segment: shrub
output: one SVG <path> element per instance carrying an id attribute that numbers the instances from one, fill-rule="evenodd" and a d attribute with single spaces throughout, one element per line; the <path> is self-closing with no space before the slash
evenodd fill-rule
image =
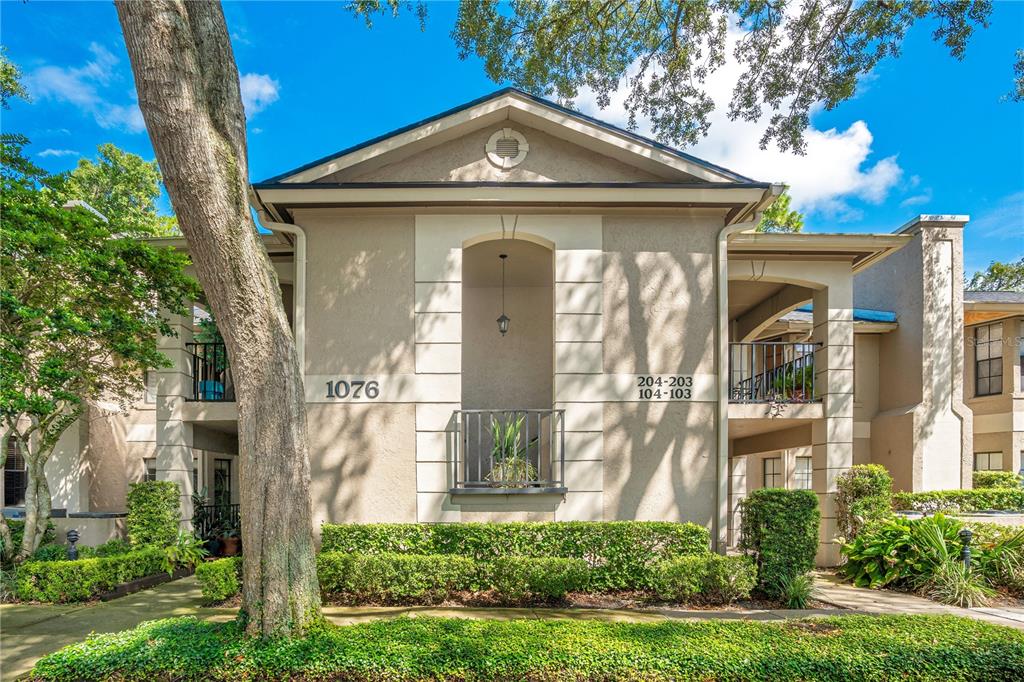
<path id="1" fill-rule="evenodd" d="M 955 616 L 888 615 L 882 616 L 850 616 L 782 622 L 673 620 L 637 623 L 566 620 L 517 619 L 508 621 L 425 618 L 379 620 L 347 626 L 323 625 L 302 638 L 246 638 L 242 623 L 213 623 L 190 617 L 152 621 L 126 632 L 96 635 L 43 657 L 35 666 L 32 679 L 45 680 L 250 680 L 322 679 L 343 680 L 544 680 L 551 682 L 593 680 L 718 680 L 846 682 L 850 680 L 912 680 L 923 682 L 1014 680 L 1024 676 L 1024 632 Z"/>
<path id="2" fill-rule="evenodd" d="M 68 559 L 68 550 L 67 546 L 56 544 L 41 545 L 29 558 L 30 561 L 59 561 Z"/>
<path id="3" fill-rule="evenodd" d="M 838 477 L 837 484 L 838 492 L 835 499 L 838 532 L 847 541 L 851 541 L 865 524 L 886 517 L 892 513 L 892 478 L 884 466 L 874 464 L 855 465 Z"/>
<path id="4" fill-rule="evenodd" d="M 164 547 L 164 567 L 168 574 L 172 576 L 176 567 L 180 566 L 191 568 L 201 561 L 208 553 L 203 546 L 203 542 L 190 532 L 179 530 L 174 542 Z"/>
<path id="5" fill-rule="evenodd" d="M 16 593 L 19 599 L 26 601 L 38 601 L 62 603 L 88 600 L 112 589 L 122 583 L 160 573 L 163 568 L 163 551 L 157 548 L 144 548 L 124 555 L 101 558 L 90 558 L 71 561 L 28 561 L 18 566 L 16 577 Z"/>
<path id="6" fill-rule="evenodd" d="M 476 523 L 428 524 L 325 524 L 322 528 L 322 550 L 372 554 L 385 552 L 411 554 L 455 555 L 482 560 L 508 556 L 550 557 L 585 559 L 591 568 L 590 589 L 598 592 L 628 589 L 650 589 L 654 587 L 656 566 L 660 561 L 686 555 L 710 553 L 710 535 L 706 528 L 690 523 L 621 521 L 617 522 Z"/>
<path id="7" fill-rule="evenodd" d="M 569 592 L 583 591 L 588 588 L 589 568 L 586 562 L 581 559 L 514 557 L 500 557 L 489 562 L 482 568 L 485 572 L 487 585 L 498 593 L 500 600 L 508 602 L 520 602 L 524 600 L 560 600 Z"/>
<path id="8" fill-rule="evenodd" d="M 892 518 L 867 527 L 859 534 L 852 544 L 844 546 L 841 551 L 848 558 L 844 570 L 857 586 L 874 588 L 896 585 L 918 588 L 930 579 L 935 571 L 950 559 L 959 555 L 961 545 L 958 534 L 962 527 L 960 521 L 939 515 L 920 519 Z"/>
<path id="9" fill-rule="evenodd" d="M 970 608 L 987 605 L 990 599 L 995 595 L 995 591 L 987 585 L 981 573 L 967 568 L 959 560 L 949 560 L 935 570 L 925 586 L 925 593 L 929 598 L 945 604 L 953 605 L 965 608 Z"/>
<path id="10" fill-rule="evenodd" d="M 711 604 L 726 604 L 748 597 L 757 583 L 756 569 L 751 559 L 744 556 L 724 556 L 710 554 L 706 556 L 682 557 L 664 562 L 659 566 L 658 597 L 666 601 L 681 602 L 699 602 Z"/>
<path id="11" fill-rule="evenodd" d="M 211 605 L 224 601 L 238 594 L 241 588 L 242 557 L 229 557 L 201 563 L 196 568 L 195 575 L 201 589 L 203 605 Z"/>
<path id="12" fill-rule="evenodd" d="M 165 547 L 174 543 L 177 537 L 181 518 L 178 484 L 168 481 L 147 481 L 131 484 L 127 498 L 127 515 L 126 524 L 130 543 L 138 547 L 151 546 Z"/>
<path id="13" fill-rule="evenodd" d="M 818 547 L 820 515 L 816 496 L 812 491 L 765 488 L 752 491 L 741 503 L 741 548 L 752 554 L 757 568 L 760 588 L 770 595 L 779 596 L 783 580 L 805 574 L 813 568 Z"/>
<path id="14" fill-rule="evenodd" d="M 974 489 L 996 488 L 1017 488 L 1021 487 L 1024 480 L 1020 474 L 1008 471 L 975 471 L 973 474 L 973 485 Z"/>
<path id="15" fill-rule="evenodd" d="M 436 603 L 457 592 L 475 590 L 478 586 L 478 572 L 476 562 L 468 558 L 449 555 L 416 555 L 391 553 L 368 555 L 325 552 L 317 556 L 318 575 L 322 593 L 365 602 L 409 603 Z"/>
<path id="16" fill-rule="evenodd" d="M 894 508 L 898 510 L 911 510 L 929 514 L 939 512 L 956 512 L 967 513 L 985 510 L 1016 511 L 1024 511 L 1024 488 L 983 488 L 971 490 L 949 490 L 911 493 L 905 492 L 894 493 Z"/>
<path id="17" fill-rule="evenodd" d="M 799 576 L 786 577 L 781 580 L 779 590 L 781 598 L 788 608 L 793 609 L 802 609 L 806 608 L 810 600 L 813 589 L 813 579 L 809 574 L 797 575 Z"/>
<path id="18" fill-rule="evenodd" d="M 98 557 L 106 557 L 123 555 L 131 551 L 131 546 L 127 541 L 118 538 L 114 538 L 94 548 L 94 555 Z"/>
<path id="19" fill-rule="evenodd" d="M 6 522 L 10 531 L 12 543 L 15 553 L 19 550 L 23 540 L 24 534 L 25 521 L 20 519 L 7 519 Z M 40 546 L 49 545 L 56 543 L 56 530 L 53 522 L 50 519 L 47 523 L 47 528 L 41 541 Z M 0 544 L 0 549 L 3 549 L 2 544 Z"/>

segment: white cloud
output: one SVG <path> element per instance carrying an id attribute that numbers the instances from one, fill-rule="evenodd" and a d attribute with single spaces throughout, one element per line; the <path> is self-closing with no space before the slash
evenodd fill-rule
<path id="1" fill-rule="evenodd" d="M 240 79 L 241 93 L 246 117 L 251 118 L 274 102 L 279 98 L 280 83 L 266 74 L 249 73 L 242 75 Z"/>
<path id="2" fill-rule="evenodd" d="M 76 156 L 80 154 L 78 151 L 67 149 L 57 149 L 49 148 L 42 151 L 37 155 L 40 157 L 53 157 Z"/>
<path id="3" fill-rule="evenodd" d="M 110 102 L 99 92 L 98 86 L 106 87 L 119 77 L 115 68 L 119 62 L 118 58 L 97 42 L 88 46 L 93 58 L 81 67 L 62 67 L 50 65 L 41 66 L 27 75 L 25 81 L 30 94 L 40 99 L 50 99 L 70 104 L 93 118 L 103 128 L 120 128 L 133 132 L 142 132 L 145 128 L 141 113 L 136 104 L 121 105 Z"/>
<path id="4" fill-rule="evenodd" d="M 927 188 L 919 194 L 913 195 L 900 202 L 900 206 L 904 208 L 912 206 L 930 203 L 933 197 L 933 192 L 931 188 Z M 912 186 L 916 183 L 911 182 Z"/>
<path id="5" fill-rule="evenodd" d="M 794 207 L 805 212 L 819 211 L 826 216 L 840 220 L 858 219 L 859 214 L 847 201 L 853 197 L 874 204 L 882 203 L 901 181 L 903 171 L 895 155 L 869 162 L 874 138 L 866 122 L 858 120 L 843 130 L 815 128 L 813 124 L 805 132 L 806 154 L 802 156 L 778 150 L 773 144 L 762 151 L 759 144 L 771 114 L 768 110 L 762 120 L 751 122 L 729 120 L 727 113 L 732 91 L 741 71 L 731 54 L 740 32 L 730 25 L 727 51 L 728 61 L 707 80 L 706 87 L 715 104 L 708 136 L 686 151 L 706 160 L 760 181 L 782 182 L 790 186 Z M 624 105 L 628 90 L 628 81 L 636 72 L 627 77 L 612 98 L 609 108 L 600 111 L 593 92 L 583 91 L 575 102 L 586 113 L 624 127 L 629 121 Z M 650 121 L 637 118 L 638 133 L 651 136 Z"/>
<path id="6" fill-rule="evenodd" d="M 986 211 L 974 218 L 968 226 L 974 233 L 987 238 L 1020 240 L 1024 232 L 1024 191 L 1020 191 L 1005 196 L 994 204 Z"/>

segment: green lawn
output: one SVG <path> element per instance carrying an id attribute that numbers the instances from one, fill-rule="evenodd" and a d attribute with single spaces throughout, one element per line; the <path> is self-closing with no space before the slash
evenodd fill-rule
<path id="1" fill-rule="evenodd" d="M 49 680 L 118 679 L 142 680 L 201 679 L 510 680 L 843 680 L 995 680 L 1024 679 L 1024 632 L 950 616 L 848 616 L 777 623 L 711 620 L 695 622 L 629 623 L 539 620 L 491 621 L 407 617 L 348 626 L 325 625 L 305 638 L 262 643 L 242 637 L 238 625 L 181 618 L 153 621 L 123 633 L 100 635 L 47 656 L 36 664 L 35 677 Z"/>

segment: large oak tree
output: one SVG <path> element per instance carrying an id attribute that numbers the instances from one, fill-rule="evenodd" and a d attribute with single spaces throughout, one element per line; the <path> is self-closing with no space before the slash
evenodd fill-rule
<path id="1" fill-rule="evenodd" d="M 244 551 L 241 613 L 251 635 L 300 635 L 321 616 L 311 523 L 310 482 L 303 383 L 293 337 L 286 317 L 275 272 L 263 248 L 247 202 L 248 176 L 245 121 L 238 74 L 222 9 L 218 3 L 160 0 L 153 2 L 118 1 L 116 5 L 133 71 L 139 102 L 181 232 L 187 240 L 200 282 L 225 340 L 234 371 L 238 406 L 239 448 L 242 475 L 241 514 Z"/>

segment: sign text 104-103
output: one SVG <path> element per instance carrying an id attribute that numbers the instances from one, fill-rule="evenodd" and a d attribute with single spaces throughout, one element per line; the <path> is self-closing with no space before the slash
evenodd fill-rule
<path id="1" fill-rule="evenodd" d="M 693 377 L 688 375 L 660 376 L 642 375 L 637 377 L 638 399 L 643 400 L 688 400 L 692 399 Z"/>
<path id="2" fill-rule="evenodd" d="M 329 381 L 326 382 L 326 397 L 329 399 L 352 399 L 357 400 L 361 398 L 372 399 L 378 398 L 380 390 L 378 381 L 352 380 L 343 380 Z"/>

